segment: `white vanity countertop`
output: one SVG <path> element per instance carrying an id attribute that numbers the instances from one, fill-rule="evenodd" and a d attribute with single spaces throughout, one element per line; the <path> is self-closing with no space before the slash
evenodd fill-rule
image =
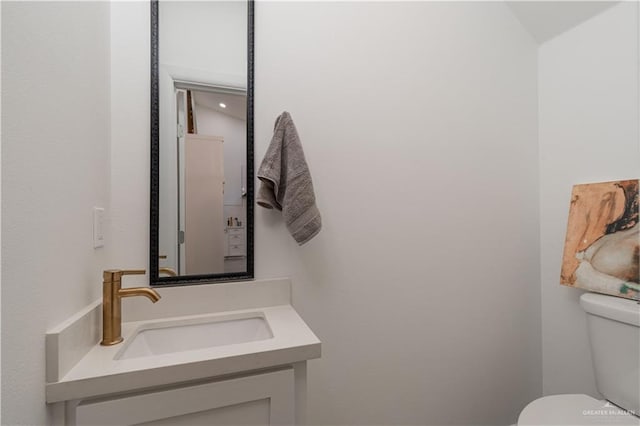
<path id="1" fill-rule="evenodd" d="M 320 357 L 321 343 L 290 304 L 202 314 L 158 318 L 122 323 L 123 343 L 112 346 L 102 346 L 98 343 L 91 347 L 85 355 L 59 379 L 46 384 L 46 402 L 55 402 L 93 397 L 191 381 L 284 365 Z M 114 359 L 141 327 L 146 328 L 160 322 L 195 319 L 216 321 L 227 316 L 254 314 L 265 317 L 274 337 L 268 339 L 173 353 L 125 359 Z"/>

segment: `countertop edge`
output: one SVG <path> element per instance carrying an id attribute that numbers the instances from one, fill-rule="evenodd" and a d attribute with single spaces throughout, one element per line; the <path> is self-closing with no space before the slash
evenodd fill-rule
<path id="1" fill-rule="evenodd" d="M 147 369 L 83 379 L 47 383 L 45 387 L 46 391 L 45 399 L 47 403 L 53 403 L 81 399 L 100 397 L 120 393 L 153 388 L 228 375 L 280 366 L 320 358 L 321 354 L 321 341 L 297 346 L 220 358 L 156 367 Z"/>

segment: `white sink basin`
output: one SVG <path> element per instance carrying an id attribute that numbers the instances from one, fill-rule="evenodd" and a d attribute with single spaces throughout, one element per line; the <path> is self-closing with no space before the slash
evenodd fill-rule
<path id="1" fill-rule="evenodd" d="M 174 323 L 168 322 L 153 325 L 140 329 L 130 340 L 123 349 L 116 354 L 115 359 L 126 359 L 188 351 L 268 339 L 274 337 L 264 317 L 255 316 L 231 319 L 201 321 L 197 322 L 193 320 Z"/>

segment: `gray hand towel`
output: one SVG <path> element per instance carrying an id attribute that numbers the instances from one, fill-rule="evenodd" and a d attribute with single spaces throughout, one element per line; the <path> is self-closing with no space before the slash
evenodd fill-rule
<path id="1" fill-rule="evenodd" d="M 315 197 L 310 173 L 296 128 L 289 113 L 284 111 L 276 120 L 273 137 L 263 160 L 259 168 L 257 175 L 261 182 L 257 197 L 257 202 L 260 206 L 270 209 L 275 208 L 282 211 L 287 228 L 298 244 L 302 245 L 314 237 L 321 230 L 321 217 L 315 203 Z"/>

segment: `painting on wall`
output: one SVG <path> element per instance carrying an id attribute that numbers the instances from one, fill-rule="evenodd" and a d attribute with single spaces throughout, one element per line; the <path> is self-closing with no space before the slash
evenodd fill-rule
<path id="1" fill-rule="evenodd" d="M 639 189 L 640 179 L 575 185 L 572 192 L 564 251 L 561 275 L 561 284 L 587 290 L 636 300 L 640 300 L 640 250 Z"/>

